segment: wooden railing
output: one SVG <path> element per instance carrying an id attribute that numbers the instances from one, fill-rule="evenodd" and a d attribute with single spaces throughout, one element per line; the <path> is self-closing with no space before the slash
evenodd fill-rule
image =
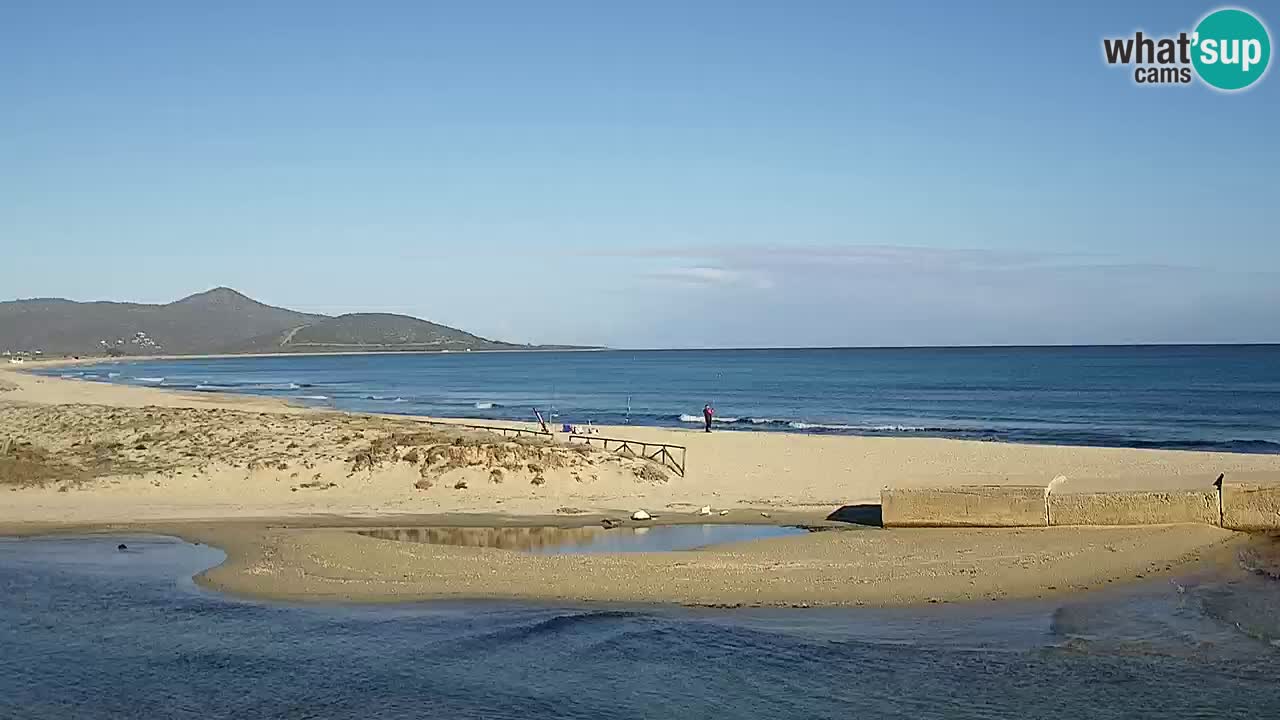
<path id="1" fill-rule="evenodd" d="M 454 427 L 488 431 L 500 433 L 505 437 L 513 436 L 518 437 L 525 435 L 544 438 L 549 438 L 554 437 L 552 433 L 539 430 L 533 430 L 511 427 L 469 424 L 446 422 L 430 421 L 428 424 L 446 427 Z"/>
<path id="2" fill-rule="evenodd" d="M 651 460 L 671 469 L 681 477 L 685 476 L 687 448 L 683 446 L 661 443 L 652 443 L 621 439 L 579 434 L 569 434 L 569 441 L 580 440 L 587 444 L 598 443 L 604 450 L 622 453 Z M 678 452 L 679 458 L 675 457 Z"/>

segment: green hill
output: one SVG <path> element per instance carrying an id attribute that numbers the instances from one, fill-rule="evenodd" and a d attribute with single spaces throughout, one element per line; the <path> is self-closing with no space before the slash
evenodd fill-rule
<path id="1" fill-rule="evenodd" d="M 58 356 L 219 354 L 224 353 L 513 350 L 533 347 L 490 340 L 454 328 L 407 316 L 388 314 L 349 314 L 336 317 L 304 313 L 262 304 L 232 289 L 221 287 L 162 305 L 109 302 L 78 302 L 62 299 L 29 299 L 0 302 L 0 351 Z M 567 346 L 536 346 L 540 349 L 563 348 Z"/>
<path id="2" fill-rule="evenodd" d="M 310 323 L 286 331 L 252 339 L 237 348 L 238 352 L 298 352 L 488 350 L 515 349 L 526 347 L 487 339 L 454 328 L 407 316 L 391 314 L 347 314 Z"/>
<path id="3" fill-rule="evenodd" d="M 192 354 L 216 352 L 246 338 L 314 322 L 323 317 L 265 305 L 227 288 L 218 288 L 171 303 L 159 305 L 107 302 L 77 302 L 61 299 L 31 299 L 0 303 L 0 349 L 16 352 L 39 350 L 48 355 L 102 354 L 108 351 L 132 355 L 145 354 Z"/>

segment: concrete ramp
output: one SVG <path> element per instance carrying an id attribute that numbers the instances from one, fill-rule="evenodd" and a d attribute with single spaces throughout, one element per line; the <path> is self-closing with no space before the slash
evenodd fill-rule
<path id="1" fill-rule="evenodd" d="M 881 508 L 884 527 L 1009 527 L 1046 526 L 1048 522 L 1045 486 L 959 486 L 951 488 L 884 488 L 881 493 Z"/>

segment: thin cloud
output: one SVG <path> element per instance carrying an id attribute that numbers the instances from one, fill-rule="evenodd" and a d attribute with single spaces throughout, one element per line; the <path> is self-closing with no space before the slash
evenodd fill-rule
<path id="1" fill-rule="evenodd" d="M 941 248 L 883 245 L 802 245 L 798 246 L 759 246 L 678 248 L 674 247 L 620 248 L 600 251 L 598 255 L 656 259 L 698 264 L 685 269 L 699 268 L 726 271 L 741 267 L 763 267 L 785 265 L 833 264 L 848 265 L 938 267 L 1003 268 L 1071 264 L 1095 264 L 1106 259 L 1090 255 L 989 249 Z"/>
<path id="2" fill-rule="evenodd" d="M 648 277 L 694 287 L 723 287 L 744 286 L 759 289 L 767 289 L 773 285 L 772 281 L 765 275 L 758 273 L 712 266 L 696 265 L 692 266 L 678 266 L 659 269 L 648 273 Z"/>
<path id="3" fill-rule="evenodd" d="M 656 277 L 688 282 L 695 284 L 729 284 L 735 282 L 738 278 L 738 273 L 720 268 L 710 267 L 692 266 L 694 267 L 677 267 L 660 270 L 653 273 Z"/>

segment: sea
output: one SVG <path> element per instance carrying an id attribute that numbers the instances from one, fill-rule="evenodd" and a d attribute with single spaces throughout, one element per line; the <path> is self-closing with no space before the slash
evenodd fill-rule
<path id="1" fill-rule="evenodd" d="M 885 718 L 939 719 L 1052 718 L 1268 718 L 1280 710 L 1280 581 L 1244 566 L 1050 599 L 882 609 L 699 610 L 675 607 L 467 602 L 366 605 L 269 603 L 228 597 L 197 587 L 191 576 L 223 560 L 220 550 L 163 536 L 101 535 L 0 540 L 0 718 L 16 720 L 265 720 L 544 719 Z"/>
<path id="2" fill-rule="evenodd" d="M 561 352 L 513 352 L 246 357 L 152 361 L 117 360 L 96 365 L 44 369 L 47 375 L 212 393 L 227 392 L 271 396 L 311 405 L 366 412 L 532 421 L 535 409 L 554 423 L 694 427 L 701 424 L 704 403 L 715 407 L 717 430 L 891 436 L 926 436 L 1013 442 L 1268 453 L 1280 453 L 1280 345 L 708 350 Z"/>

